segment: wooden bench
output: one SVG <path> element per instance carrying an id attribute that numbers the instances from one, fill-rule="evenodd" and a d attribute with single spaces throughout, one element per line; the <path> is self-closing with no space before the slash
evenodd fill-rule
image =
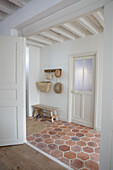
<path id="1" fill-rule="evenodd" d="M 36 104 L 38 105 L 32 105 L 32 106 L 34 109 L 33 115 L 35 119 L 36 118 L 38 113 L 39 113 L 41 117 L 43 113 L 47 114 L 51 116 L 51 120 L 53 123 L 55 118 L 55 120 L 59 120 L 58 119 L 57 111 L 61 109 L 51 106 L 49 106 L 41 104 Z M 49 112 L 44 112 L 47 111 Z"/>

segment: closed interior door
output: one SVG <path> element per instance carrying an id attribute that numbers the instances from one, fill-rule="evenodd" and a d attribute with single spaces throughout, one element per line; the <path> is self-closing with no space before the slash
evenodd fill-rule
<path id="1" fill-rule="evenodd" d="M 89 57 L 84 57 L 74 58 L 73 62 L 74 66 L 74 68 L 73 73 L 74 71 L 73 78 L 73 82 L 72 99 L 72 121 L 76 122 L 89 127 L 93 127 L 94 125 L 94 68 L 95 64 L 94 60 L 94 56 L 87 56 Z"/>
<path id="2" fill-rule="evenodd" d="M 25 133 L 26 129 L 25 128 L 25 97 L 24 93 L 25 89 L 25 64 L 24 60 L 25 54 L 25 41 L 23 38 L 11 37 L 0 37 L 0 146 L 11 145 L 24 143 L 25 141 Z"/>

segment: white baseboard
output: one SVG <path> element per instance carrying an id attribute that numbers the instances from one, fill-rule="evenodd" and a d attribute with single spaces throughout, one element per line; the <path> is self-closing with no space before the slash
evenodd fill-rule
<path id="1" fill-rule="evenodd" d="M 93 128 L 91 124 L 86 122 L 82 120 L 72 119 L 72 122 L 82 125 L 88 127 Z"/>

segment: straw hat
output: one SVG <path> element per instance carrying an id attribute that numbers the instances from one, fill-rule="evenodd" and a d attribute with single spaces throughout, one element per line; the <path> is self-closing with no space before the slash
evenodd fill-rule
<path id="1" fill-rule="evenodd" d="M 57 82 L 54 86 L 54 89 L 55 93 L 60 94 L 64 91 L 64 85 L 63 84 L 58 82 L 58 84 Z"/>
<path id="2" fill-rule="evenodd" d="M 61 70 L 60 69 L 56 69 L 54 74 L 56 74 L 54 75 L 58 78 L 61 77 Z"/>

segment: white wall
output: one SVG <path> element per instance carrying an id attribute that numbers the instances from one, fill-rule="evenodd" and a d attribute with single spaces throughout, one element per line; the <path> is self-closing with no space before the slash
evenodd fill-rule
<path id="1" fill-rule="evenodd" d="M 97 78 L 96 76 L 98 88 L 96 94 L 97 92 L 96 101 L 97 108 L 96 112 L 97 118 L 97 124 L 96 126 L 99 130 L 101 126 L 102 101 L 102 77 L 103 69 L 102 71 L 103 57 L 103 34 L 101 34 L 96 36 L 91 36 L 87 38 L 83 39 L 73 40 L 75 41 L 69 41 L 62 43 L 58 43 L 52 46 L 43 48 L 41 50 L 41 65 L 40 63 L 41 71 L 41 79 L 44 79 L 44 72 L 43 70 L 47 68 L 62 68 L 63 70 L 61 81 L 64 85 L 64 92 L 61 94 L 55 94 L 53 90 L 53 85 L 51 90 L 50 93 L 46 94 L 42 93 L 40 95 L 40 103 L 59 107 L 61 109 L 60 113 L 59 118 L 63 120 L 67 120 L 68 116 L 68 95 L 69 88 L 68 84 L 69 76 L 69 56 L 75 54 L 90 52 L 96 51 L 98 53 L 96 62 L 97 74 Z M 54 78 L 52 81 L 53 84 L 56 82 L 57 81 L 55 77 Z"/>
<path id="2" fill-rule="evenodd" d="M 38 104 L 40 101 L 39 102 L 40 98 L 40 93 L 38 88 L 37 90 L 36 82 L 40 80 L 40 49 L 34 46 L 29 46 L 29 76 L 27 80 L 28 80 L 27 86 L 29 82 L 29 86 L 27 87 L 28 89 L 28 97 L 27 102 L 28 100 L 27 105 L 28 103 L 27 110 L 27 116 L 32 116 L 32 108 L 31 106 L 35 104 Z"/>

